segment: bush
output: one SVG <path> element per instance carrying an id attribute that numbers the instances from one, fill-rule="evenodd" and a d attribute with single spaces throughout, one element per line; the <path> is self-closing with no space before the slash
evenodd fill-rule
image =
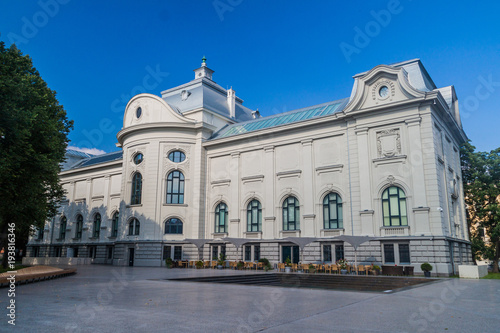
<path id="1" fill-rule="evenodd" d="M 373 265 L 372 268 L 374 270 L 380 270 L 380 266 L 376 265 Z"/>
<path id="2" fill-rule="evenodd" d="M 237 263 L 237 268 L 240 269 L 242 269 L 244 266 L 244 262 L 240 261 Z"/>
<path id="3" fill-rule="evenodd" d="M 197 268 L 202 268 L 204 266 L 204 262 L 201 260 L 200 260 L 195 263 L 195 264 Z"/>
<path id="4" fill-rule="evenodd" d="M 426 263 L 421 264 L 421 270 L 425 272 L 429 272 L 432 271 L 433 267 L 429 263 L 425 262 Z"/>
<path id="5" fill-rule="evenodd" d="M 266 270 L 267 271 L 272 269 L 272 267 L 268 259 L 266 258 L 262 258 L 258 260 L 260 262 L 264 264 L 264 270 Z"/>
<path id="6" fill-rule="evenodd" d="M 173 262 L 171 258 L 167 258 L 165 261 L 166 266 L 167 268 L 171 268 L 173 264 Z"/>

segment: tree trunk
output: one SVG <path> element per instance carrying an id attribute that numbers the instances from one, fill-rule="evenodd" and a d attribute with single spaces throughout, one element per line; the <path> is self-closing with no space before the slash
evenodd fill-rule
<path id="1" fill-rule="evenodd" d="M 493 261 L 493 273 L 499 273 L 499 267 L 498 262 L 500 258 L 500 241 L 497 241 L 496 246 L 496 248 Z"/>

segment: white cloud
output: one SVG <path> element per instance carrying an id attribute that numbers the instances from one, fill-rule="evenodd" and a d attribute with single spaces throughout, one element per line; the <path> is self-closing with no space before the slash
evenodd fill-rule
<path id="1" fill-rule="evenodd" d="M 101 155 L 106 153 L 105 151 L 95 148 L 81 148 L 73 146 L 68 146 L 67 149 L 69 149 L 86 153 L 93 155 Z"/>

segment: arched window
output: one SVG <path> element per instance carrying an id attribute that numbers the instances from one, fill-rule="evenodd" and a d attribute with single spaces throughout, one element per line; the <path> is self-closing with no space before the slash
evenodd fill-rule
<path id="1" fill-rule="evenodd" d="M 118 233 L 119 214 L 119 212 L 115 212 L 112 218 L 112 228 L 111 237 L 117 237 Z"/>
<path id="2" fill-rule="evenodd" d="M 101 221 L 101 215 L 98 213 L 96 213 L 94 217 L 93 228 L 93 237 L 95 238 L 99 238 L 100 233 Z"/>
<path id="3" fill-rule="evenodd" d="M 61 219 L 60 226 L 59 235 L 59 239 L 64 240 L 66 235 L 67 219 L 64 215 Z"/>
<path id="4" fill-rule="evenodd" d="M 406 201 L 406 197 L 404 191 L 400 188 L 395 186 L 391 186 L 384 191 L 382 195 L 382 205 L 384 222 L 384 226 L 408 226 L 407 216 Z"/>
<path id="5" fill-rule="evenodd" d="M 140 231 L 140 223 L 138 219 L 134 218 L 129 222 L 129 230 L 128 235 L 130 236 L 135 235 L 139 235 Z"/>
<path id="6" fill-rule="evenodd" d="M 259 201 L 257 200 L 253 200 L 248 204 L 247 209 L 247 230 L 248 232 L 252 232 L 261 231 L 262 211 L 261 205 Z"/>
<path id="7" fill-rule="evenodd" d="M 132 182 L 131 204 L 132 205 L 134 205 L 141 204 L 142 184 L 142 175 L 138 172 L 136 172 L 133 177 Z"/>
<path id="8" fill-rule="evenodd" d="M 184 204 L 184 175 L 179 171 L 175 170 L 170 173 L 167 178 L 167 183 L 166 204 Z"/>
<path id="9" fill-rule="evenodd" d="M 217 205 L 215 212 L 215 233 L 223 233 L 227 232 L 227 216 L 228 214 L 227 209 L 227 205 L 222 202 Z"/>
<path id="10" fill-rule="evenodd" d="M 82 238 L 83 222 L 83 216 L 79 214 L 78 216 L 77 214 L 77 219 L 75 237 L 76 239 L 80 239 Z"/>
<path id="11" fill-rule="evenodd" d="M 343 219 L 342 202 L 341 198 L 338 194 L 334 193 L 330 193 L 323 199 L 323 204 L 324 229 L 339 229 L 343 228 Z"/>
<path id="12" fill-rule="evenodd" d="M 169 218 L 165 223 L 165 234 L 182 234 L 183 232 L 183 224 L 181 220 L 177 218 Z"/>
<path id="13" fill-rule="evenodd" d="M 300 230 L 299 217 L 299 202 L 294 196 L 290 196 L 284 200 L 283 205 L 283 230 Z"/>

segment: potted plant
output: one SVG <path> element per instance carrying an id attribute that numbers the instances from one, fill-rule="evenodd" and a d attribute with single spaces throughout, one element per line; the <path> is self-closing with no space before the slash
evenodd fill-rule
<path id="1" fill-rule="evenodd" d="M 430 277 L 431 275 L 430 271 L 431 272 L 433 268 L 432 265 L 426 262 L 422 264 L 421 265 L 421 269 L 424 273 L 425 278 L 426 277 Z"/>
<path id="2" fill-rule="evenodd" d="M 225 263 L 226 256 L 222 253 L 221 252 L 217 261 L 217 265 L 218 269 L 222 269 L 225 266 L 226 262 Z"/>
<path id="3" fill-rule="evenodd" d="M 196 268 L 199 269 L 203 268 L 204 264 L 203 260 L 198 260 L 195 264 Z"/>
<path id="4" fill-rule="evenodd" d="M 171 258 L 167 258 L 165 261 L 165 264 L 167 268 L 171 268 L 173 264 L 173 262 Z"/>
<path id="5" fill-rule="evenodd" d="M 373 275 L 379 275 L 380 273 L 380 266 L 376 265 L 372 265 L 372 269 Z"/>
<path id="6" fill-rule="evenodd" d="M 309 264 L 309 273 L 315 273 L 316 271 L 316 269 L 314 265 L 313 264 Z"/>
<path id="7" fill-rule="evenodd" d="M 287 257 L 285 261 L 285 271 L 286 273 L 290 273 L 291 269 L 291 261 L 290 257 Z"/>
<path id="8" fill-rule="evenodd" d="M 338 260 L 336 264 L 337 264 L 341 271 L 341 274 L 347 274 L 348 268 L 348 261 L 344 259 L 339 259 L 341 260 Z"/>
<path id="9" fill-rule="evenodd" d="M 243 261 L 239 261 L 237 264 L 237 269 L 239 270 L 243 269 L 244 265 L 244 262 Z"/>
<path id="10" fill-rule="evenodd" d="M 262 262 L 264 265 L 263 269 L 267 272 L 268 271 L 272 269 L 272 267 L 268 259 L 266 258 L 262 258 L 258 260 L 258 262 Z"/>

